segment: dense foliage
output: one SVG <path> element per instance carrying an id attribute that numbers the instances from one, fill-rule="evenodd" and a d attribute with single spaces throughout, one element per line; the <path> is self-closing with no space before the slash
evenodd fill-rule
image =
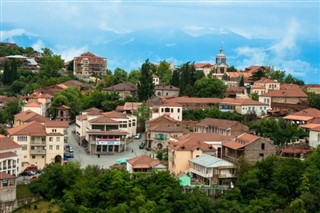
<path id="1" fill-rule="evenodd" d="M 260 136 L 270 138 L 274 143 L 278 145 L 287 143 L 294 139 L 303 138 L 307 136 L 307 133 L 296 125 L 288 122 L 283 119 L 279 119 L 277 120 L 273 118 L 265 118 L 267 119 L 262 119 L 258 121 L 253 122 L 249 125 L 250 129 Z"/>
<path id="2" fill-rule="evenodd" d="M 319 109 L 320 111 L 320 94 L 317 94 L 313 92 L 309 92 L 308 94 L 309 106 L 313 108 Z"/>
<path id="3" fill-rule="evenodd" d="M 137 83 L 138 89 L 138 100 L 141 101 L 145 101 L 147 100 L 154 95 L 155 91 L 154 89 L 155 85 L 154 86 L 153 81 L 152 74 L 153 74 L 155 70 L 155 66 L 148 61 L 150 60 L 146 60 L 145 63 L 142 64 L 141 69 L 141 76 L 140 76 L 138 84 Z"/>
<path id="4" fill-rule="evenodd" d="M 121 170 L 104 170 L 92 165 L 81 171 L 79 164 L 68 163 L 67 165 L 63 166 L 56 164 L 49 165 L 43 172 L 41 176 L 30 184 L 30 188 L 32 192 L 40 195 L 44 198 L 49 200 L 54 199 L 58 200 L 62 212 L 112 212 L 116 213 L 127 212 L 143 212 L 147 213 L 158 212 L 213 212 L 213 203 L 207 197 L 196 190 L 192 193 L 188 194 L 184 194 L 177 180 L 171 176 L 166 172 L 159 172 L 133 179 L 128 172 Z"/>
<path id="5" fill-rule="evenodd" d="M 274 156 L 263 159 L 254 165 L 250 165 L 240 158 L 238 165 L 238 178 L 235 184 L 235 188 L 214 201 L 208 198 L 196 189 L 190 193 L 184 193 L 177 180 L 164 171 L 134 178 L 127 172 L 123 170 L 103 170 L 94 165 L 81 170 L 79 164 L 69 163 L 63 166 L 59 164 L 52 164 L 45 168 L 42 175 L 30 184 L 30 188 L 33 193 L 41 195 L 45 199 L 50 200 L 55 199 L 59 204 L 62 212 L 156 212 L 217 212 L 221 213 L 236 212 L 319 212 L 320 206 L 320 195 L 319 191 L 320 183 L 320 147 L 304 160 Z"/>

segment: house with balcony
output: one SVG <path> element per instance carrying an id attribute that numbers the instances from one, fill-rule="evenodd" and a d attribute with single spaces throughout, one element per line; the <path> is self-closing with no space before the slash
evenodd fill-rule
<path id="1" fill-rule="evenodd" d="M 259 137 L 259 136 L 247 133 L 243 133 L 232 140 L 228 142 L 222 144 L 222 156 L 223 158 L 232 162 L 236 162 L 239 157 L 243 156 L 245 160 L 246 160 L 251 163 L 255 163 L 260 160 L 271 155 L 275 155 L 277 150 L 276 151 L 276 147 L 270 139 L 266 138 Z"/>
<path id="2" fill-rule="evenodd" d="M 189 160 L 193 159 L 202 155 L 202 154 L 206 154 L 214 156 L 221 156 L 222 152 L 222 144 L 227 141 L 230 141 L 232 137 L 228 136 L 224 136 L 218 135 L 214 133 L 191 133 L 181 136 L 176 139 L 171 139 L 168 146 L 168 169 L 172 174 L 177 175 L 186 171 L 189 169 Z"/>
<path id="3" fill-rule="evenodd" d="M 38 166 L 38 168 L 42 169 L 48 164 L 55 162 L 61 163 L 63 158 L 64 150 L 64 136 L 65 130 L 68 126 L 68 123 L 63 121 L 46 121 L 44 124 L 35 121 L 27 123 L 9 129 L 7 130 L 9 138 L 21 146 L 21 151 L 19 156 L 21 163 L 21 170 L 23 170 L 27 167 L 33 165 Z"/>
<path id="4" fill-rule="evenodd" d="M 163 149 L 167 148 L 168 142 L 171 137 L 175 138 L 180 136 L 184 134 L 185 131 L 187 131 L 185 128 L 181 129 L 181 121 L 176 120 L 172 118 L 167 115 L 162 115 L 162 116 L 146 121 L 146 147 L 155 149 L 156 150 L 160 148 Z M 166 132 L 162 131 L 164 127 L 165 129 L 166 127 Z"/>
<path id="5" fill-rule="evenodd" d="M 223 112 L 230 111 L 234 111 L 242 115 L 251 114 L 257 114 L 255 115 L 260 116 L 266 114 L 269 109 L 270 111 L 270 106 L 268 104 L 257 101 L 256 101 L 249 99 L 237 99 L 225 98 L 220 101 L 219 106 L 220 111 L 225 111 Z"/>
<path id="6" fill-rule="evenodd" d="M 235 180 L 237 167 L 233 164 L 227 161 L 217 157 L 205 154 L 202 155 L 193 159 L 189 160 L 189 175 L 191 178 L 192 183 L 196 184 L 207 185 L 228 185 Z"/>
<path id="7" fill-rule="evenodd" d="M 25 111 L 30 110 L 35 112 L 42 116 L 47 117 L 49 116 L 49 109 L 51 106 L 51 101 L 53 97 L 53 95 L 37 91 L 27 96 L 23 96 L 23 101 L 25 104 L 23 107 L 22 111 Z"/>
<path id="8" fill-rule="evenodd" d="M 76 76 L 84 78 L 88 78 L 92 76 L 102 76 L 106 75 L 107 63 L 107 62 L 106 58 L 100 57 L 93 54 L 89 52 L 85 52 L 87 53 L 82 54 L 79 56 L 74 58 L 74 66 L 73 74 Z"/>
<path id="9" fill-rule="evenodd" d="M 280 88 L 280 83 L 274 80 L 265 78 L 261 78 L 260 80 L 254 82 L 254 83 L 251 87 L 251 93 L 257 93 L 259 95 L 269 92 L 271 90 L 279 90 Z"/>
<path id="10" fill-rule="evenodd" d="M 21 147 L 15 142 L 9 138 L 5 137 L 4 135 L 0 135 L 0 172 L 3 172 L 7 174 L 17 176 L 20 172 L 21 163 L 20 162 L 20 157 Z"/>
<path id="11" fill-rule="evenodd" d="M 299 125 L 304 124 L 318 123 L 320 122 L 316 121 L 320 119 L 320 110 L 313 108 L 307 108 L 294 113 L 288 115 L 282 118 L 284 119 L 291 123 Z"/>
<path id="12" fill-rule="evenodd" d="M 234 135 L 239 135 L 243 133 L 244 132 L 248 132 L 249 130 L 248 126 L 247 126 L 243 124 L 238 121 L 227 120 L 225 119 L 205 118 L 195 125 L 195 129 L 194 132 L 199 133 L 216 133 L 216 134 L 229 136 Z"/>
<path id="13" fill-rule="evenodd" d="M 152 158 L 147 155 L 141 155 L 143 156 L 138 156 L 130 159 L 128 160 L 126 166 L 126 170 L 131 173 L 138 172 L 144 172 L 161 171 L 165 171 L 168 169 L 164 165 L 159 162 L 161 161 Z"/>

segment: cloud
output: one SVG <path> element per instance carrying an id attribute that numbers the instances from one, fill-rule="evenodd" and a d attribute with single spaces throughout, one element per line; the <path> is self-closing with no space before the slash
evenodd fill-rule
<path id="1" fill-rule="evenodd" d="M 42 40 L 37 40 L 37 42 L 31 45 L 32 48 L 37 51 L 41 51 L 41 49 L 45 47 L 45 45 Z"/>
<path id="2" fill-rule="evenodd" d="M 193 25 L 188 25 L 184 27 L 183 26 L 183 31 L 189 35 L 193 36 L 195 37 L 204 35 L 209 34 L 223 34 L 228 33 L 228 30 L 225 29 L 221 27 L 219 28 L 209 27 L 205 26 Z"/>
<path id="3" fill-rule="evenodd" d="M 14 41 L 14 37 L 21 36 L 25 35 L 30 37 L 31 36 L 36 36 L 33 34 L 28 32 L 24 29 L 20 28 L 16 29 L 14 29 L 6 31 L 0 31 L 1 33 L 1 40 L 2 42 L 7 40 L 11 42 Z"/>
<path id="4" fill-rule="evenodd" d="M 171 47 L 176 45 L 176 43 L 169 43 L 165 44 L 167 47 Z"/>
<path id="5" fill-rule="evenodd" d="M 89 49 L 87 46 L 83 46 L 79 48 L 69 47 L 58 47 L 56 51 L 58 55 L 61 55 L 61 58 L 65 60 L 66 61 L 70 61 L 74 59 L 74 57 L 80 56 L 82 54 L 90 50 Z"/>
<path id="6" fill-rule="evenodd" d="M 130 38 L 130 39 L 120 44 L 122 45 L 126 45 L 134 41 L 135 39 L 134 38 Z"/>

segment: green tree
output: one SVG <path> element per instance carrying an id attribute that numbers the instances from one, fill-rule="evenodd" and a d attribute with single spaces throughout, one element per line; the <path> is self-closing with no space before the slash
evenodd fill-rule
<path id="1" fill-rule="evenodd" d="M 307 92 L 308 96 L 309 106 L 313 108 L 319 109 L 320 111 L 320 94 L 317 94 L 313 92 L 309 92 L 308 94 Z"/>
<path id="2" fill-rule="evenodd" d="M 159 78 L 161 83 L 165 85 L 169 85 L 171 80 L 172 74 L 172 72 L 170 64 L 164 60 L 160 62 L 159 66 L 157 66 L 156 70 L 156 74 Z"/>
<path id="3" fill-rule="evenodd" d="M 141 76 L 138 83 L 138 100 L 141 101 L 145 101 L 147 100 L 154 95 L 154 86 L 152 76 L 152 69 L 154 66 L 148 61 L 150 60 L 146 60 L 144 64 L 142 64 L 141 71 Z"/>
<path id="4" fill-rule="evenodd" d="M 257 101 L 259 100 L 259 96 L 257 92 L 253 92 L 255 93 L 251 93 L 250 96 L 251 99 Z"/>
<path id="5" fill-rule="evenodd" d="M 120 68 L 116 68 L 114 71 L 114 75 L 113 84 L 117 84 L 122 83 L 127 81 L 127 78 L 128 76 L 126 71 Z"/>
<path id="6" fill-rule="evenodd" d="M 68 65 L 67 70 L 71 72 L 73 72 L 74 68 L 74 60 L 71 60 Z"/>
<path id="7" fill-rule="evenodd" d="M 134 84 L 137 84 L 141 76 L 141 72 L 138 70 L 133 70 L 129 73 L 128 77 L 128 81 Z"/>
<path id="8" fill-rule="evenodd" d="M 227 72 L 237 72 L 237 70 L 234 66 L 233 64 L 232 66 L 230 66 L 227 70 Z"/>
<path id="9" fill-rule="evenodd" d="M 43 54 L 43 56 L 53 56 L 53 51 L 50 49 L 46 47 L 41 49 Z"/>
<path id="10" fill-rule="evenodd" d="M 270 79 L 275 80 L 279 82 L 283 82 L 286 74 L 285 75 L 285 71 L 277 70 L 273 70 L 271 67 L 270 71 L 269 76 Z"/>
<path id="11" fill-rule="evenodd" d="M 7 103 L 6 107 L 4 107 L 3 111 L 4 117 L 7 123 L 9 123 L 12 127 L 14 120 L 14 115 L 20 112 L 21 112 L 22 109 L 21 104 L 19 100 L 15 100 L 17 101 L 11 101 Z"/>
<path id="12" fill-rule="evenodd" d="M 180 71 L 178 70 L 174 70 L 172 74 L 171 82 L 170 82 L 172 86 L 178 87 L 180 86 L 179 81 L 180 83 Z"/>
<path id="13" fill-rule="evenodd" d="M 201 79 L 196 81 L 194 86 L 196 93 L 195 95 L 198 97 L 217 97 L 221 98 L 223 97 L 226 90 L 226 87 L 222 81 L 218 79 L 214 78 L 203 78 Z"/>
<path id="14" fill-rule="evenodd" d="M 2 82 L 7 85 L 10 84 L 18 78 L 18 62 L 14 59 L 10 60 L 5 60 L 4 64 L 4 68 Z"/>
<path id="15" fill-rule="evenodd" d="M 149 120 L 150 116 L 150 109 L 146 103 L 144 103 L 138 107 L 136 111 L 133 112 L 133 115 L 137 116 L 137 123 L 139 127 L 144 129 L 145 127 L 145 121 L 148 120 Z"/>
<path id="16" fill-rule="evenodd" d="M 57 55 L 52 55 L 54 56 L 45 56 L 41 57 L 40 62 L 41 62 L 41 66 L 39 74 L 43 76 L 54 77 L 58 77 L 60 76 L 59 72 L 62 67 L 64 66 L 64 62 L 61 58 L 61 57 Z"/>

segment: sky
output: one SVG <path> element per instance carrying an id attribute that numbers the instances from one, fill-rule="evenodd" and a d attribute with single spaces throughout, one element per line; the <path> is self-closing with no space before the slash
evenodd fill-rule
<path id="1" fill-rule="evenodd" d="M 47 46 L 67 61 L 88 51 L 108 59 L 108 67 L 112 69 L 119 67 L 127 70 L 138 69 L 144 61 L 148 58 L 155 63 L 166 60 L 177 65 L 190 61 L 213 63 L 219 48 L 223 47 L 229 64 L 241 69 L 251 65 L 271 65 L 292 74 L 308 83 L 320 83 L 320 1 L 277 0 L 268 0 L 264 1 L 254 0 L 241 1 L 237 0 L 229 1 L 201 0 L 197 1 L 181 0 L 127 0 L 101 1 L 35 0 L 0 0 L 1 12 L 1 29 L 0 38 L 1 42 L 14 42 L 22 46 L 31 46 L 38 51 Z"/>

